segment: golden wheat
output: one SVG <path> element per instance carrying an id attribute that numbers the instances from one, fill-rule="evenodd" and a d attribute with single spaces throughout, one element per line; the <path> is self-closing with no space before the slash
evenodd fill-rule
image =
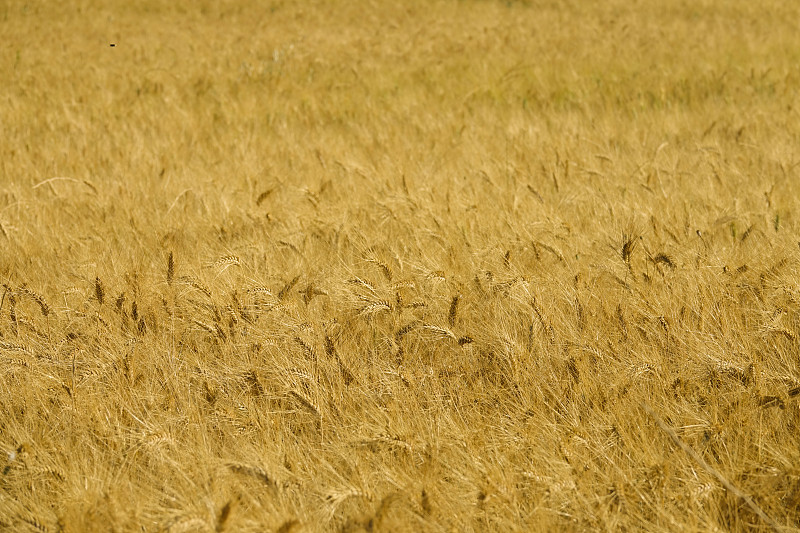
<path id="1" fill-rule="evenodd" d="M 141 5 L 110 0 L 97 9 L 13 0 L 0 6 L 0 122 L 0 242 L 0 531 L 424 531 L 727 531 L 794 530 L 800 523 L 800 368 L 797 345 L 800 334 L 800 203 L 796 99 L 800 6 L 790 2 L 545 2 L 541 1 L 201 2 L 191 6 L 157 0 Z"/>

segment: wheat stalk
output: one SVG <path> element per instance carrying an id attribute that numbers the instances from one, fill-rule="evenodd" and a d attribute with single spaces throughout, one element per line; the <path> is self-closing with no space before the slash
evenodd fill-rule
<path id="1" fill-rule="evenodd" d="M 234 500 L 229 500 L 223 507 L 218 515 L 215 529 L 216 533 L 222 533 L 226 528 L 226 524 L 229 519 L 234 506 Z"/>
<path id="2" fill-rule="evenodd" d="M 456 342 L 460 339 L 450 330 L 446 328 L 440 327 L 433 325 L 423 325 L 422 328 L 433 333 L 438 337 L 450 339 Z"/>
<path id="3" fill-rule="evenodd" d="M 379 301 L 375 302 L 370 302 L 359 310 L 359 315 L 364 316 L 368 316 L 376 314 L 385 311 L 391 311 L 393 308 L 389 302 L 385 301 Z"/>
<path id="4" fill-rule="evenodd" d="M 224 256 L 214 261 L 205 264 L 208 267 L 219 268 L 219 274 L 220 274 L 232 266 L 237 266 L 241 264 L 240 257 L 233 255 L 227 255 L 229 256 Z"/>
<path id="5" fill-rule="evenodd" d="M 181 282 L 184 283 L 205 294 L 208 298 L 212 298 L 212 293 L 210 289 L 199 281 L 199 280 L 190 276 L 182 276 L 177 279 Z"/>
<path id="6" fill-rule="evenodd" d="M 289 282 L 284 286 L 278 294 L 278 300 L 282 300 L 288 295 L 291 290 L 298 282 L 300 278 L 300 275 L 297 275 Z"/>
<path id="7" fill-rule="evenodd" d="M 448 315 L 448 322 L 451 328 L 455 326 L 457 316 L 458 306 L 460 298 L 460 295 L 455 295 L 452 299 Z"/>
<path id="8" fill-rule="evenodd" d="M 35 301 L 40 308 L 42 316 L 46 317 L 51 313 L 51 308 L 43 297 L 39 294 L 31 289 L 24 286 L 18 289 L 17 293 L 25 294 Z"/>
<path id="9" fill-rule="evenodd" d="M 100 305 L 103 305 L 104 302 L 105 292 L 104 286 L 102 282 L 99 277 L 96 277 L 94 286 L 95 292 L 95 296 Z"/>
<path id="10" fill-rule="evenodd" d="M 289 393 L 291 396 L 298 400 L 300 404 L 304 406 L 304 407 L 318 418 L 323 418 L 317 405 L 308 398 L 301 394 L 295 390 L 291 390 Z"/>
<path id="11" fill-rule="evenodd" d="M 174 276 L 174 260 L 173 253 L 171 250 L 167 262 L 167 267 L 166 278 L 168 285 L 172 285 L 173 280 Z"/>
<path id="12" fill-rule="evenodd" d="M 365 260 L 377 266 L 381 271 L 384 276 L 388 282 L 392 281 L 394 275 L 391 269 L 388 264 L 375 258 L 369 258 Z"/>
<path id="13" fill-rule="evenodd" d="M 734 485 L 717 470 L 710 465 L 693 449 L 682 441 L 675 431 L 665 424 L 661 419 L 645 401 L 641 405 L 648 414 L 653 418 L 656 423 L 672 440 L 677 445 L 701 467 L 716 478 L 727 490 L 739 498 L 765 522 L 770 527 L 776 532 L 781 532 L 780 526 L 759 507 L 751 497 Z"/>

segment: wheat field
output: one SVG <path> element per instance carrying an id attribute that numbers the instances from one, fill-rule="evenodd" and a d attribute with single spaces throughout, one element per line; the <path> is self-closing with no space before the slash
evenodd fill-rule
<path id="1" fill-rule="evenodd" d="M 7 0 L 0 10 L 0 531 L 155 531 L 173 532 L 788 531 L 800 529 L 800 43 L 800 4 L 781 1 L 549 1 L 437 0 L 124 2 L 117 0 L 54 2 Z"/>

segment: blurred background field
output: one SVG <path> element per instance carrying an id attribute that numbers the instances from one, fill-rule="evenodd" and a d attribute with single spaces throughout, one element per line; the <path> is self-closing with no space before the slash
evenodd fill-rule
<path id="1" fill-rule="evenodd" d="M 800 220 L 798 87 L 800 83 L 800 7 L 790 2 L 376 1 L 336 2 L 10 2 L 0 6 L 0 531 L 761 531 L 800 528 Z M 708 465 L 704 467 L 659 426 L 645 405 Z M 752 499 L 752 505 L 726 489 L 720 477 Z"/>

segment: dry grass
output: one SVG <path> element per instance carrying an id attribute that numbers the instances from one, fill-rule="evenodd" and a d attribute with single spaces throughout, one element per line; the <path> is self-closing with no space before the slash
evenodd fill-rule
<path id="1" fill-rule="evenodd" d="M 759 531 L 800 528 L 800 248 L 800 137 L 796 92 L 800 79 L 799 9 L 793 2 L 499 2 L 493 1 L 323 2 L 94 2 L 41 3 L 12 0 L 0 5 L 0 283 L 0 531 Z"/>

